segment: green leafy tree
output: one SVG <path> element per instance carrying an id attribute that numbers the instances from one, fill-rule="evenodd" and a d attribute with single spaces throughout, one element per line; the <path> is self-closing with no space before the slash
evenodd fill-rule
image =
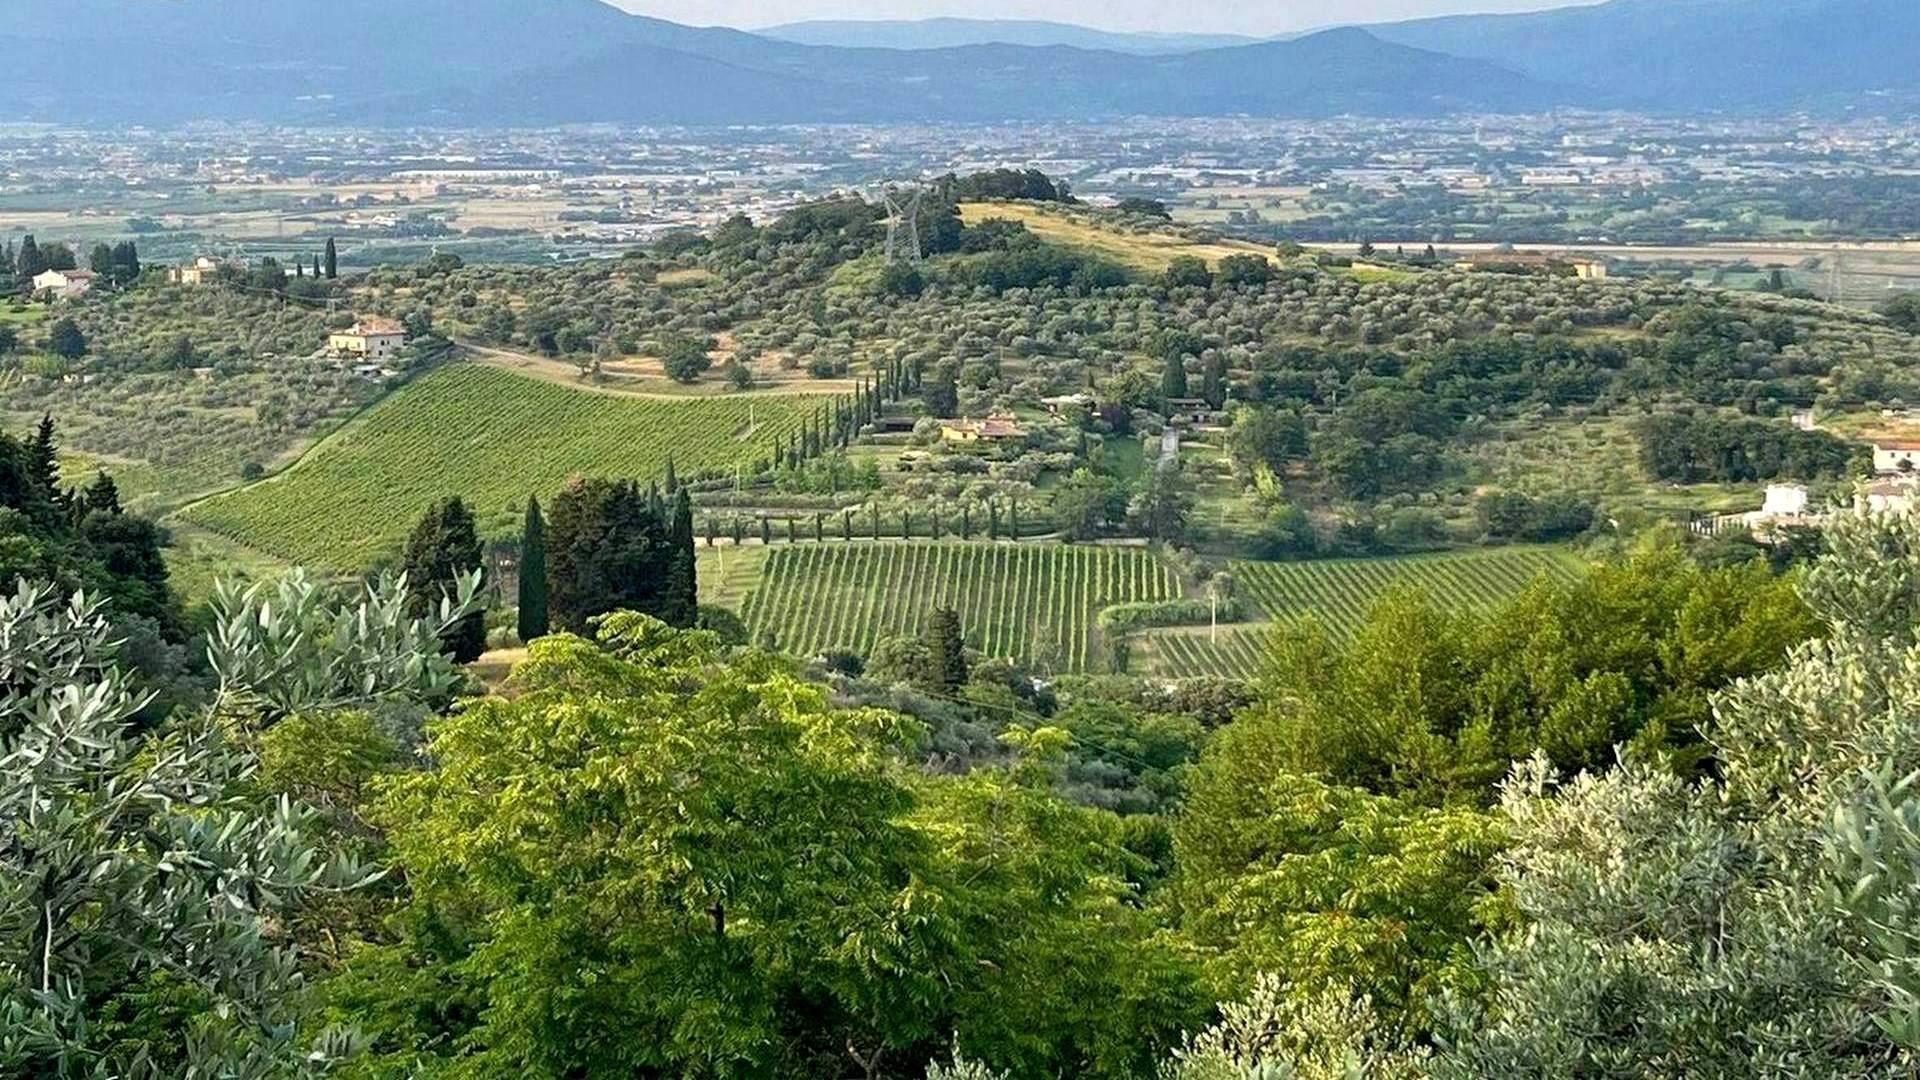
<path id="1" fill-rule="evenodd" d="M 1159 463 L 1146 471 L 1128 509 L 1129 521 L 1145 536 L 1164 543 L 1178 542 L 1185 536 L 1187 520 L 1193 506 L 1190 486 L 1178 461 Z"/>
<path id="2" fill-rule="evenodd" d="M 1164 282 L 1169 288 L 1190 287 L 1206 288 L 1212 284 L 1213 276 L 1204 260 L 1194 256 L 1176 256 L 1169 263 L 1163 275 Z"/>
<path id="3" fill-rule="evenodd" d="M 1185 804 L 1173 827 L 1180 932 L 1209 959 L 1218 987 L 1248 986 L 1262 972 L 1284 973 L 1286 993 L 1310 997 L 1340 985 L 1366 995 L 1409 1033 L 1425 1030 L 1444 993 L 1472 983 L 1471 944 L 1484 928 L 1482 913 L 1492 894 L 1491 858 L 1501 849 L 1501 829 L 1493 816 L 1472 809 L 1434 810 L 1285 770 L 1284 732 L 1268 725 L 1234 723 L 1217 733 L 1190 779 Z"/>
<path id="4" fill-rule="evenodd" d="M 708 342 L 691 338 L 677 337 L 668 341 L 661 349 L 661 363 L 666 374 L 674 381 L 689 384 L 696 382 L 712 365 Z"/>
<path id="5" fill-rule="evenodd" d="M 777 659 L 752 655 L 722 663 L 717 639 L 623 612 L 601 624 L 598 645 L 560 633 L 537 641 L 515 675 L 516 698 L 489 697 L 436 723 L 428 751 L 437 768 L 397 778 L 376 810 L 410 887 L 401 940 L 371 949 L 328 987 L 334 1016 L 361 1019 L 376 1070 L 447 1067 L 476 1074 L 579 1072 L 584 1075 L 913 1075 L 959 1041 L 963 1053 L 1027 1075 L 1137 1076 L 1170 1042 L 1175 1025 L 1199 1019 L 1178 954 L 1154 943 L 1116 874 L 1125 863 L 1114 818 L 1071 807 L 1005 773 L 930 779 L 904 766 L 901 756 L 918 732 L 893 713 L 833 710 L 821 688 L 797 681 Z M 463 1001 L 464 1009 L 420 1008 L 421 1001 Z"/>
<path id="6" fill-rule="evenodd" d="M 1260 465 L 1277 474 L 1284 472 L 1290 463 L 1305 459 L 1310 446 L 1304 420 L 1294 410 L 1243 405 L 1233 411 L 1227 438 L 1228 448 L 1236 464 L 1250 472 Z"/>
<path id="7" fill-rule="evenodd" d="M 1055 521 L 1075 540 L 1089 540 L 1100 536 L 1125 519 L 1127 507 L 1127 495 L 1124 486 L 1110 477 L 1083 467 L 1074 471 L 1055 492 L 1052 505 Z"/>
<path id="8" fill-rule="evenodd" d="M 62 317 L 49 326 L 47 346 L 50 352 L 68 360 L 76 360 L 86 355 L 89 345 L 87 340 L 76 321 L 70 317 Z"/>
<path id="9" fill-rule="evenodd" d="M 544 523 L 538 501 L 530 495 L 524 517 L 519 565 L 517 626 L 518 636 L 523 643 L 529 643 L 545 635 L 549 629 L 546 537 Z"/>

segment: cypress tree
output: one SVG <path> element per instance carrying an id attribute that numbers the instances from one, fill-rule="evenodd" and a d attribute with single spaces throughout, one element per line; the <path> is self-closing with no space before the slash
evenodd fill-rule
<path id="1" fill-rule="evenodd" d="M 522 642 L 529 643 L 547 634 L 549 629 L 547 554 L 544 521 L 536 498 L 529 496 L 523 527 L 518 594 L 518 634 Z"/>
<path id="2" fill-rule="evenodd" d="M 680 486 L 673 457 L 669 456 L 665 467 L 664 482 L 665 489 L 668 495 L 675 495 L 679 490 Z"/>
<path id="3" fill-rule="evenodd" d="M 330 280 L 337 278 L 337 252 L 334 239 L 329 237 L 325 243 L 324 252 L 324 267 L 325 277 Z"/>
<path id="4" fill-rule="evenodd" d="M 668 552 L 666 578 L 663 591 L 661 618 L 673 626 L 690 627 L 697 623 L 698 611 L 697 561 L 690 497 L 685 487 L 681 485 L 674 493 L 667 535 Z"/>
<path id="5" fill-rule="evenodd" d="M 1166 367 L 1163 373 L 1162 388 L 1163 397 L 1170 399 L 1187 397 L 1188 392 L 1187 379 L 1183 359 L 1178 355 L 1169 355 L 1166 360 Z"/>
<path id="6" fill-rule="evenodd" d="M 472 515 L 459 497 L 451 497 L 432 504 L 408 538 L 402 561 L 407 575 L 410 611 L 415 618 L 429 618 L 438 608 L 442 597 L 454 593 L 458 579 L 481 567 L 483 550 Z M 484 614 L 475 611 L 447 629 L 442 636 L 442 645 L 457 663 L 469 663 L 485 652 Z"/>
<path id="7" fill-rule="evenodd" d="M 960 621 L 956 611 L 949 607 L 940 607 L 933 612 L 926 633 L 926 642 L 930 656 L 930 678 L 937 689 L 949 693 L 955 692 L 966 683 L 969 674 Z"/>
<path id="8" fill-rule="evenodd" d="M 651 513 L 648 498 L 633 481 L 581 480 L 570 484 L 554 501 L 547 519 L 548 600 L 551 625 L 575 633 L 585 633 L 595 617 L 617 610 L 632 610 L 671 622 L 676 613 L 668 609 L 670 568 L 668 530 L 662 518 Z"/>
<path id="9" fill-rule="evenodd" d="M 22 240 L 15 259 L 16 276 L 23 280 L 28 280 L 48 269 L 47 260 L 40 250 L 34 237 L 29 233 Z"/>
<path id="10" fill-rule="evenodd" d="M 317 280 L 323 278 L 323 272 L 320 257 L 316 255 L 312 260 L 312 277 Z"/>
<path id="11" fill-rule="evenodd" d="M 58 453 L 55 424 L 50 414 L 44 414 L 31 441 L 27 445 L 26 465 L 29 505 L 39 505 L 51 511 L 58 511 L 64 508 L 67 500 L 59 482 Z"/>

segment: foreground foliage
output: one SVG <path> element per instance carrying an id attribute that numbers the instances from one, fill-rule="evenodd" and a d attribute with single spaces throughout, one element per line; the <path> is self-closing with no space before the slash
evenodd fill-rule
<path id="1" fill-rule="evenodd" d="M 248 703 L 285 698 L 275 687 L 334 685 L 329 706 L 352 706 L 412 691 L 380 676 L 423 669 L 413 643 L 434 640 L 444 623 L 393 626 L 401 592 L 386 586 L 391 603 L 371 611 L 330 610 L 299 625 L 340 629 L 308 639 L 274 632 L 279 619 L 256 592 L 233 603 L 229 624 L 263 627 L 257 636 L 234 630 L 215 707 L 176 716 L 158 732 L 142 737 L 132 721 L 142 704 L 116 654 L 118 644 L 101 603 L 79 594 L 65 601 L 30 583 L 0 604 L 0 881 L 0 1073 L 41 1076 L 283 1076 L 314 1070 L 352 1047 L 344 1032 L 320 1032 L 312 1042 L 298 1039 L 307 973 L 283 920 L 311 895 L 354 887 L 372 877 L 371 867 L 321 851 L 311 810 L 254 789 L 256 735 L 272 718 Z M 355 671 L 349 686 L 336 681 L 345 665 Z M 358 624 L 358 644 L 344 638 Z"/>
<path id="2" fill-rule="evenodd" d="M 625 612 L 603 623 L 597 644 L 563 633 L 540 639 L 513 678 L 515 697 L 483 699 L 433 726 L 428 749 L 438 768 L 394 779 L 376 808 L 413 893 L 395 921 L 400 937 L 352 957 L 333 988 L 334 1016 L 363 1022 L 377 1051 L 362 1067 L 376 1075 L 835 1075 L 853 1066 L 869 1075 L 896 1075 L 893 1060 L 923 1061 L 957 1036 L 967 1053 L 1026 1076 L 1061 1069 L 1080 1075 L 1134 1076 L 1194 1013 L 1196 998 L 1176 956 L 1155 941 L 1127 883 L 1130 864 L 1111 817 L 1067 806 L 1015 774 L 984 770 L 956 780 L 916 777 L 900 755 L 917 737 L 913 724 L 890 712 L 836 710 L 774 657 L 748 654 L 722 664 L 717 638 Z"/>

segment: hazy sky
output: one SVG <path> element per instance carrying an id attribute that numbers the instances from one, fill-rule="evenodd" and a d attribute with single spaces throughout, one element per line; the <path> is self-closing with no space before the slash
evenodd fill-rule
<path id="1" fill-rule="evenodd" d="M 1272 34 L 1334 24 L 1372 22 L 1467 12 L 1538 10 L 1588 0 L 1172 0 L 612 0 L 622 8 L 695 25 L 721 24 L 747 28 L 808 19 L 914 19 L 940 16 L 1045 19 L 1123 30 L 1197 31 Z"/>

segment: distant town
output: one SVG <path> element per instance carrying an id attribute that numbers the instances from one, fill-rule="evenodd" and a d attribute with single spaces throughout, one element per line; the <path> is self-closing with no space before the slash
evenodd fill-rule
<path id="1" fill-rule="evenodd" d="M 31 232 L 80 245 L 135 234 L 148 258 L 182 262 L 207 253 L 248 259 L 309 250 L 318 236 L 341 237 L 353 267 L 417 260 L 441 250 L 490 261 L 535 262 L 594 257 L 741 214 L 768 221 L 801 201 L 842 190 L 871 191 L 887 181 L 1013 167 L 1042 169 L 1094 205 L 1134 196 L 1164 201 L 1178 221 L 1255 239 L 1323 244 L 1444 244 L 1464 254 L 1490 246 L 1542 244 L 1607 249 L 1639 271 L 1763 277 L 1780 268 L 1808 291 L 1869 304 L 1920 281 L 1897 239 L 1919 230 L 1920 124 L 1793 117 L 1732 120 L 1573 113 L 1422 120 L 1140 120 L 1095 124 L 1013 123 L 989 126 L 824 126 L 620 131 L 596 128 L 488 133 L 230 128 L 96 132 L 20 126 L 0 127 L 0 236 Z M 1754 251 L 1674 252 L 1666 248 L 1762 244 Z"/>

